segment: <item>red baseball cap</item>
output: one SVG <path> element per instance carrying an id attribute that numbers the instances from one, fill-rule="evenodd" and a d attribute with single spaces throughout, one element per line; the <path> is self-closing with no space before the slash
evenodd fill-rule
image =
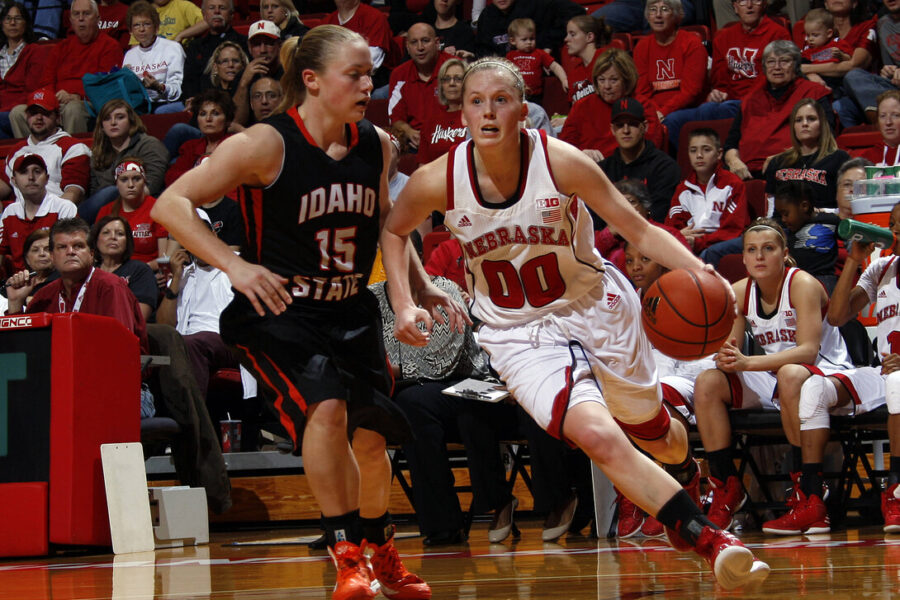
<path id="1" fill-rule="evenodd" d="M 13 171 L 21 173 L 24 169 L 26 167 L 31 164 L 39 165 L 44 171 L 47 171 L 47 167 L 45 161 L 39 154 L 33 153 L 24 153 L 16 158 L 13 165 Z"/>
<path id="2" fill-rule="evenodd" d="M 53 89 L 49 87 L 46 87 L 33 91 L 29 96 L 26 104 L 28 107 L 33 106 L 38 106 L 47 111 L 55 111 L 59 109 L 59 104 Z"/>

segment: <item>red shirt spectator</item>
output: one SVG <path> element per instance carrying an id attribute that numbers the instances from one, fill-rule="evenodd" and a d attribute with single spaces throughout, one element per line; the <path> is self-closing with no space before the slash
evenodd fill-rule
<path id="1" fill-rule="evenodd" d="M 0 77 L 0 112 L 10 112 L 14 106 L 26 103 L 29 92 L 38 88 L 40 75 L 38 55 L 34 44 L 25 44 L 17 60 L 10 68 L 4 77 Z"/>
<path id="2" fill-rule="evenodd" d="M 587 65 L 579 57 L 575 56 L 563 61 L 569 86 L 568 94 L 570 103 L 574 103 L 582 98 L 586 97 L 595 92 L 592 76 L 594 66 L 597 60 L 609 46 L 597 49 Z"/>
<path id="3" fill-rule="evenodd" d="M 522 52 L 518 50 L 513 50 L 505 56 L 517 66 L 523 77 L 528 95 L 533 96 L 537 96 L 543 93 L 543 81 L 544 69 L 549 67 L 554 63 L 554 58 L 543 50 L 537 48 L 531 52 Z"/>
<path id="4" fill-rule="evenodd" d="M 414 130 L 419 130 L 427 116 L 436 114 L 439 104 L 436 99 L 437 74 L 442 63 L 453 57 L 441 51 L 437 58 L 437 62 L 431 75 L 427 80 L 422 80 L 419 76 L 415 63 L 411 60 L 405 62 L 392 71 L 390 79 L 390 86 L 389 115 L 391 123 L 398 121 L 403 121 L 409 124 Z"/>
<path id="5" fill-rule="evenodd" d="M 427 262 L 424 266 L 426 272 L 431 276 L 442 276 L 454 281 L 462 290 L 467 291 L 466 276 L 466 266 L 460 243 L 454 236 L 438 245 L 431 253 Z"/>
<path id="6" fill-rule="evenodd" d="M 467 136 L 467 129 L 462 123 L 462 110 L 449 111 L 444 107 L 438 105 L 439 109 L 425 121 L 421 129 L 420 145 L 417 156 L 419 164 L 425 164 L 437 158 L 445 153 L 452 147 L 458 143 L 465 140 Z"/>
<path id="7" fill-rule="evenodd" d="M 124 53 L 118 43 L 104 33 L 100 33 L 89 43 L 82 43 L 77 36 L 70 36 L 55 45 L 49 54 L 44 72 L 40 82 L 41 87 L 50 87 L 57 91 L 61 90 L 84 97 L 84 90 L 81 77 L 87 73 L 107 72 L 121 65 Z"/>
<path id="8" fill-rule="evenodd" d="M 698 36 L 690 31 L 678 30 L 671 44 L 661 45 L 654 35 L 648 36 L 639 41 L 634 50 L 634 61 L 640 74 L 634 96 L 641 102 L 652 99 L 664 116 L 682 108 L 694 106 L 700 99 L 705 87 L 708 55 Z"/>
<path id="9" fill-rule="evenodd" d="M 50 227 L 60 218 L 72 218 L 77 216 L 77 209 L 73 202 L 62 199 L 55 195 L 45 191 L 45 195 L 31 218 L 27 216 L 28 208 L 25 199 L 18 199 L 4 209 L 0 217 L 0 255 L 10 255 L 15 271 L 26 268 L 24 257 L 24 246 L 26 238 L 33 232 L 39 229 L 46 229 Z M 22 162 L 27 163 L 29 159 L 25 158 Z"/>
<path id="10" fill-rule="evenodd" d="M 712 53 L 711 87 L 726 93 L 729 99 L 741 99 L 761 80 L 762 68 L 762 51 L 771 41 L 781 39 L 785 40 L 790 39 L 790 34 L 785 28 L 768 17 L 763 16 L 756 27 L 748 31 L 745 25 L 740 22 L 731 23 L 716 33 L 713 40 Z"/>
<path id="11" fill-rule="evenodd" d="M 583 150 L 598 150 L 606 157 L 611 155 L 618 146 L 610 128 L 612 107 L 596 93 L 591 94 L 575 102 L 566 120 L 559 138 Z M 648 124 L 645 139 L 649 140 L 658 148 L 664 148 L 665 131 L 657 116 L 657 110 L 653 102 L 643 102 L 646 118 Z"/>
<path id="12" fill-rule="evenodd" d="M 688 178 L 680 183 L 675 192 L 665 224 L 679 231 L 689 226 L 693 229 L 706 229 L 707 233 L 694 238 L 692 251 L 696 254 L 715 243 L 739 237 L 749 222 L 744 182 L 720 164 L 704 187 L 699 184 L 696 172 L 692 172 Z"/>
<path id="13" fill-rule="evenodd" d="M 121 40 L 124 35 L 128 32 L 126 17 L 129 6 L 118 0 L 114 0 L 111 4 L 105 4 L 99 1 L 98 5 L 100 16 L 98 25 L 101 31 L 106 33 L 115 40 Z M 128 40 L 126 37 L 125 43 L 127 47 Z"/>
<path id="14" fill-rule="evenodd" d="M 92 268 L 90 278 L 66 295 L 62 278 L 52 281 L 39 290 L 28 305 L 26 313 L 61 313 L 73 311 L 80 289 L 84 287 L 84 294 L 77 312 L 112 317 L 120 322 L 140 339 L 141 353 L 149 355 L 149 345 L 146 330 L 146 324 L 138 302 L 125 281 L 120 277 L 97 268 Z"/>
<path id="15" fill-rule="evenodd" d="M 131 258 L 147 263 L 159 259 L 160 251 L 158 241 L 168 239 L 168 233 L 165 228 L 150 217 L 150 213 L 156 201 L 154 197 L 147 195 L 137 210 L 128 212 L 124 208 L 119 211 L 119 215 L 126 219 L 131 226 L 134 243 L 134 252 Z M 115 201 L 100 209 L 96 219 L 99 220 L 112 213 Z"/>
<path id="16" fill-rule="evenodd" d="M 379 10 L 357 0 L 339 0 L 335 3 L 339 9 L 328 15 L 325 20 L 324 24 L 340 25 L 360 34 L 366 39 L 370 49 L 376 48 L 382 51 L 381 57 L 373 55 L 373 62 L 376 69 L 383 65 L 390 67 L 394 65 L 393 36 L 386 15 Z M 349 14 L 350 16 L 342 20 L 342 14 Z"/>

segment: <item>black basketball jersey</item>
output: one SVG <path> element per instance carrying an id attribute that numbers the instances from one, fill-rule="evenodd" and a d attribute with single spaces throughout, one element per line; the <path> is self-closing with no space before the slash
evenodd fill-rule
<path id="1" fill-rule="evenodd" d="M 380 228 L 379 194 L 383 160 L 381 141 L 374 126 L 366 120 L 346 126 L 349 151 L 341 160 L 332 159 L 316 143 L 304 126 L 295 107 L 285 113 L 271 116 L 263 121 L 277 130 L 284 142 L 284 163 L 276 180 L 266 188 L 242 187 L 239 194 L 247 235 L 247 246 L 241 254 L 248 261 L 260 264 L 290 280 L 288 287 L 295 302 L 332 303 L 353 298 L 366 287 L 375 257 Z"/>

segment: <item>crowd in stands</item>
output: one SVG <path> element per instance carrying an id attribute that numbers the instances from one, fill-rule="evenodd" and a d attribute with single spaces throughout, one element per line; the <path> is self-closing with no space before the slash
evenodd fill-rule
<path id="1" fill-rule="evenodd" d="M 146 322 L 169 326 L 183 341 L 166 329 L 149 336 L 187 361 L 179 374 L 192 380 L 190 392 L 169 391 L 183 407 L 205 397 L 215 372 L 238 364 L 219 336 L 217 316 L 233 296 L 225 275 L 191 257 L 149 214 L 159 193 L 203 160 L 227 137 L 269 117 L 282 101 L 281 43 L 323 23 L 345 26 L 365 36 L 375 69 L 369 116 L 395 136 L 391 191 L 394 197 L 413 168 L 439 157 L 468 136 L 461 109 L 466 61 L 483 56 L 507 57 L 520 69 L 528 86 L 528 125 L 575 145 L 595 161 L 639 213 L 716 267 L 729 255 L 748 255 L 748 226 L 768 226 L 796 266 L 788 283 L 808 296 L 804 328 L 826 331 L 752 358 L 727 345 L 742 374 L 778 370 L 777 382 L 796 393 L 781 405 L 797 407 L 805 379 L 793 367 L 815 361 L 817 343 L 838 345 L 828 327 L 846 321 L 864 293 L 873 296 L 880 281 L 860 280 L 861 254 L 836 237 L 839 222 L 852 216 L 852 187 L 870 165 L 900 166 L 900 0 L 789 3 L 789 16 L 773 12 L 765 0 L 715 0 L 713 16 L 689 0 L 615 0 L 593 4 L 563 0 L 495 0 L 465 13 L 461 0 L 391 3 L 390 9 L 356 0 L 336 0 L 329 14 L 307 14 L 291 0 L 262 0 L 238 16 L 232 0 L 74 1 L 64 8 L 7 0 L 0 10 L 0 142 L 6 161 L 0 172 L 0 275 L 10 280 L 8 310 L 55 310 L 57 296 L 71 309 L 71 278 L 59 265 L 64 246 L 117 296 L 115 313 L 146 341 Z M 487 377 L 484 359 L 469 331 L 459 336 L 446 331 L 445 340 L 414 351 L 385 340 L 402 386 L 396 398 L 419 429 L 431 432 L 407 449 L 426 544 L 461 540 L 465 530 L 443 450 L 446 439 L 465 442 L 479 509 L 495 512 L 491 541 L 508 535 L 516 502 L 503 486 L 496 440 L 528 431 L 536 466 L 554 457 L 578 468 L 566 449 L 539 438 L 522 413 L 500 405 L 483 407 L 441 395 L 440 389 L 467 376 Z M 718 524 L 729 526 L 745 491 L 735 482 L 727 421 L 731 381 L 694 366 L 673 365 L 660 355 L 672 394 L 675 416 L 699 426 L 712 468 Z M 644 291 L 663 271 L 594 214 L 596 248 Z M 580 478 L 537 466 L 546 540 L 560 536 L 572 523 L 578 503 L 574 494 L 552 496 L 547 490 L 578 487 Z M 198 209 L 215 233 L 238 253 L 247 242 L 239 189 Z M 94 106 L 82 78 L 119 69 L 134 75 L 150 103 L 141 109 L 122 97 Z M 467 295 L 464 250 L 451 238 L 431 252 L 426 270 L 460 300 Z M 804 503 L 821 496 L 818 454 L 800 460 L 800 417 L 784 432 L 794 449 Z M 771 298 L 783 279 L 743 272 L 734 277 L 736 291 Z M 623 498 L 624 535 L 655 528 Z M 870 131 L 875 141 L 864 147 L 841 147 L 842 131 Z M 392 315 L 383 284 L 374 281 L 389 339 Z M 831 293 L 842 294 L 841 310 L 821 320 Z M 525 419 L 516 432 L 501 431 L 490 424 Z M 144 123 L 173 118 L 154 138 Z M 221 492 L 221 474 L 212 469 L 202 476 Z M 443 228 L 437 216 L 419 229 L 423 235 Z M 764 387 L 754 387 L 759 406 L 768 406 Z M 836 349 L 832 367 L 851 368 Z M 244 397 L 256 395 L 245 375 Z M 59 241 L 47 232 L 59 220 Z M 825 528 L 818 512 L 814 528 Z M 743 305 L 745 315 L 761 309 Z"/>

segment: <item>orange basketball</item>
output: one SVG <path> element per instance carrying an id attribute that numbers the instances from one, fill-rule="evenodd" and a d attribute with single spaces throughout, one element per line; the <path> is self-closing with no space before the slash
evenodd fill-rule
<path id="1" fill-rule="evenodd" d="M 662 275 L 645 293 L 642 303 L 642 320 L 645 332 L 655 348 L 673 358 L 687 360 L 702 358 L 718 350 L 730 334 L 734 318 L 734 305 L 724 285 L 712 274 L 705 271 L 678 269 Z"/>

